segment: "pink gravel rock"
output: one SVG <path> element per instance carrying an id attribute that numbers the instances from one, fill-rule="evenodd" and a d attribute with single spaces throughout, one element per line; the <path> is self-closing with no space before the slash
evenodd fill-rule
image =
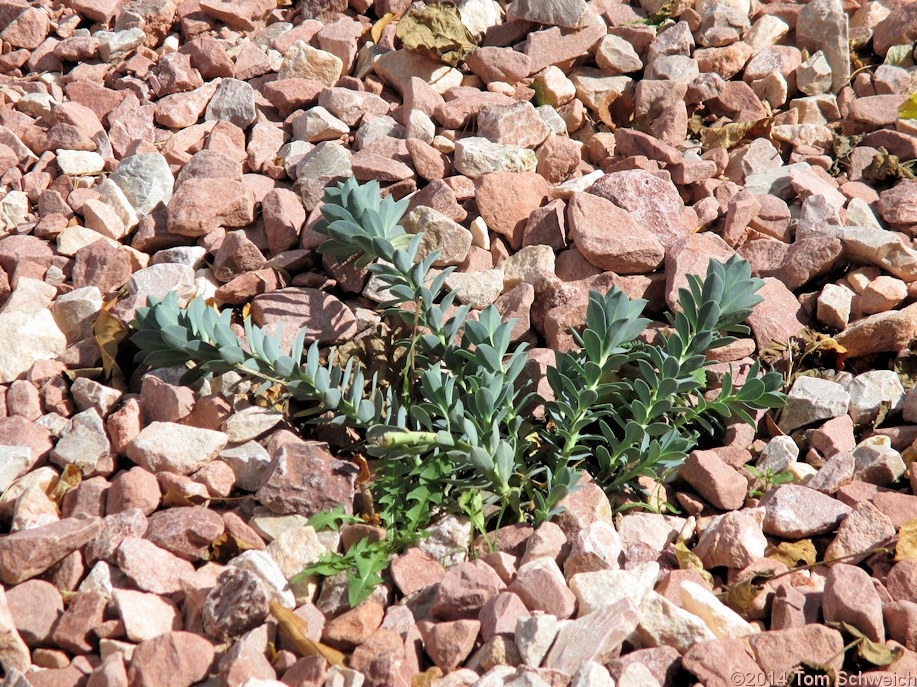
<path id="1" fill-rule="evenodd" d="M 885 635 L 882 600 L 873 586 L 871 579 L 866 571 L 853 565 L 838 563 L 833 565 L 827 576 L 823 601 L 823 614 L 826 622 L 846 622 L 856 627 L 872 640 L 880 642 L 884 641 Z"/>
<path id="2" fill-rule="evenodd" d="M 326 623 L 322 633 L 322 642 L 343 651 L 351 651 L 371 636 L 381 625 L 384 615 L 384 609 L 378 601 L 370 598 Z"/>
<path id="3" fill-rule="evenodd" d="M 769 534 L 795 540 L 818 534 L 823 534 L 834 531 L 844 518 L 850 514 L 851 509 L 836 499 L 804 486 L 792 485 L 783 485 L 769 492 L 762 497 L 760 504 L 765 508 L 764 531 Z"/>
<path id="4" fill-rule="evenodd" d="M 136 508 L 132 508 L 106 516 L 103 521 L 103 527 L 100 533 L 85 549 L 85 556 L 87 563 L 91 565 L 100 560 L 112 563 L 116 561 L 117 550 L 123 540 L 128 537 L 143 537 L 147 530 L 148 522 L 143 512 Z"/>
<path id="5" fill-rule="evenodd" d="M 756 305 L 748 319 L 748 323 L 751 328 L 759 350 L 766 349 L 773 341 L 784 342 L 795 336 L 804 328 L 806 319 L 801 306 L 796 298 L 782 282 L 773 278 L 765 278 L 764 284 L 758 293 L 764 300 Z"/>
<path id="6" fill-rule="evenodd" d="M 917 603 L 917 561 L 913 560 L 904 560 L 895 564 L 888 573 L 885 583 L 885 586 L 890 596 L 896 601 L 908 601 Z"/>
<path id="7" fill-rule="evenodd" d="M 734 511 L 717 517 L 704 529 L 693 552 L 703 561 L 706 568 L 723 566 L 731 568 L 743 568 L 764 555 L 768 542 L 764 536 L 760 522 L 748 512 Z"/>
<path id="8" fill-rule="evenodd" d="M 678 470 L 678 475 L 696 489 L 699 494 L 716 507 L 725 510 L 739 509 L 745 501 L 749 482 L 737 471 L 715 456 L 703 451 L 693 451 Z"/>
<path id="9" fill-rule="evenodd" d="M 158 482 L 154 474 L 138 466 L 115 475 L 107 495 L 106 513 L 113 514 L 135 508 L 139 509 L 144 515 L 150 515 L 160 505 L 161 493 Z"/>
<path id="10" fill-rule="evenodd" d="M 727 687 L 734 684 L 735 675 L 749 676 L 750 680 L 766 682 L 765 674 L 762 669 L 746 651 L 744 642 L 739 639 L 724 638 L 711 641 L 701 642 L 691 647 L 682 658 L 682 667 L 710 687 Z"/>
<path id="11" fill-rule="evenodd" d="M 603 664 L 609 661 L 619 650 L 622 643 L 636 629 L 639 618 L 639 608 L 629 599 L 624 599 L 570 622 L 561 627 L 556 638 L 542 665 L 569 675 L 574 675 L 586 662 L 593 661 Z"/>
<path id="12" fill-rule="evenodd" d="M 682 227 L 681 214 L 684 206 L 675 186 L 644 170 L 627 170 L 609 174 L 601 178 L 590 188 L 588 192 L 606 199 L 630 213 L 633 220 L 640 226 L 654 234 L 667 251 L 680 239 L 695 228 Z"/>
<path id="13" fill-rule="evenodd" d="M 506 586 L 491 566 L 479 559 L 453 566 L 447 570 L 437 589 L 431 611 L 434 616 L 446 620 L 451 620 L 477 616 L 484 604 Z"/>
<path id="14" fill-rule="evenodd" d="M 326 343 L 340 343 L 352 337 L 356 332 L 356 321 L 352 310 L 335 297 L 317 289 L 293 287 L 257 296 L 252 302 L 252 316 L 255 323 L 271 332 L 275 331 L 282 325 L 284 334 L 281 348 L 288 349 L 298 328 L 304 327 L 307 331 L 306 342 L 319 341 Z"/>
<path id="15" fill-rule="evenodd" d="M 203 507 L 173 507 L 150 516 L 145 538 L 162 548 L 180 557 L 193 562 L 204 558 L 210 545 L 223 534 L 225 526 L 218 513 Z"/>
<path id="16" fill-rule="evenodd" d="M 91 633 L 103 620 L 105 610 L 109 601 L 106 597 L 99 593 L 93 592 L 79 592 L 71 600 L 66 610 L 60 618 L 52 634 L 52 640 L 55 645 L 75 654 L 85 654 L 90 653 L 94 650 L 95 636 Z"/>
<path id="17" fill-rule="evenodd" d="M 156 594 L 171 594 L 182 589 L 182 582 L 194 575 L 194 568 L 190 563 L 177 557 L 147 540 L 134 537 L 126 537 L 117 550 L 117 565 L 139 589 Z"/>
<path id="18" fill-rule="evenodd" d="M 482 217 L 490 229 L 506 237 L 514 250 L 521 248 L 524 229 L 531 213 L 545 202 L 548 196 L 548 185 L 541 175 L 530 172 L 517 173 L 507 172 L 495 172 L 479 177 L 475 182 L 475 199 Z"/>
<path id="19" fill-rule="evenodd" d="M 519 567 L 515 580 L 509 585 L 508 590 L 518 596 L 530 611 L 541 611 L 562 619 L 572 617 L 576 607 L 576 597 L 568 587 L 562 572 L 553 558 L 541 557 Z"/>
<path id="20" fill-rule="evenodd" d="M 274 468 L 257 492 L 256 497 L 261 504 L 274 513 L 283 514 L 298 514 L 308 517 L 318 512 L 331 510 L 342 505 L 345 512 L 351 513 L 353 508 L 354 487 L 358 469 L 355 464 L 335 458 L 319 443 L 305 444 L 286 444 L 274 455 Z"/>
<path id="21" fill-rule="evenodd" d="M 197 634 L 177 631 L 167 633 L 141 643 L 133 650 L 128 677 L 130 687 L 189 687 L 203 679 L 209 674 L 214 658 L 214 647 L 209 641 Z"/>
<path id="22" fill-rule="evenodd" d="M 417 624 L 423 639 L 424 648 L 436 666 L 447 672 L 454 670 L 466 659 L 471 652 L 479 632 L 480 624 L 477 620 L 465 620 L 434 623 L 428 621 L 423 621 Z"/>
<path id="23" fill-rule="evenodd" d="M 102 519 L 98 517 L 76 516 L 38 527 L 18 531 L 0 539 L 0 579 L 6 584 L 17 584 L 43 573 L 97 536 L 102 527 Z"/>
<path id="24" fill-rule="evenodd" d="M 269 593 L 259 576 L 248 570 L 230 565 L 220 573 L 206 597 L 202 610 L 203 626 L 208 635 L 220 639 L 238 636 L 262 623 L 267 616 L 270 599 Z"/>
<path id="25" fill-rule="evenodd" d="M 906 347 L 911 340 L 917 336 L 917 303 L 901 309 L 869 316 L 854 322 L 836 336 L 836 341 L 847 349 L 849 357 L 854 358 L 880 352 L 896 352 Z"/>
<path id="26" fill-rule="evenodd" d="M 9 588 L 6 593 L 7 603 L 17 631 L 29 647 L 45 646 L 49 643 L 52 633 L 64 610 L 61 593 L 55 586 L 43 580 L 33 579 Z"/>
<path id="27" fill-rule="evenodd" d="M 790 672 L 803 661 L 826 664 L 839 670 L 843 660 L 843 638 L 838 631 L 822 625 L 812 624 L 799 629 L 794 629 L 764 632 L 750 636 L 749 641 L 759 666 L 766 671 Z"/>
<path id="28" fill-rule="evenodd" d="M 412 547 L 393 559 L 390 570 L 394 581 L 399 590 L 406 596 L 432 585 L 439 583 L 443 578 L 445 571 L 440 563 L 416 547 Z"/>
<path id="29" fill-rule="evenodd" d="M 610 270 L 622 274 L 641 273 L 651 271 L 661 263 L 665 255 L 664 247 L 653 232 L 633 219 L 631 214 L 604 198 L 588 193 L 575 193 L 567 206 L 567 220 L 570 236 L 580 253 L 592 264 L 604 270 Z"/>

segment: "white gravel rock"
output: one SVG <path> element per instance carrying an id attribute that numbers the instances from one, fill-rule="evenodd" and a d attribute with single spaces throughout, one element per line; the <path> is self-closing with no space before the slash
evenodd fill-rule
<path id="1" fill-rule="evenodd" d="M 792 438 L 784 435 L 775 437 L 769 441 L 761 453 L 756 463 L 756 467 L 762 471 L 767 470 L 777 473 L 787 468 L 789 464 L 797 460 L 799 453 L 799 448 Z"/>
<path id="2" fill-rule="evenodd" d="M 270 470 L 271 462 L 270 456 L 265 448 L 255 441 L 249 441 L 240 445 L 225 449 L 219 454 L 219 459 L 228 464 L 234 472 L 236 485 L 241 489 L 252 492 L 257 491 Z"/>
<path id="3" fill-rule="evenodd" d="M 154 473 L 161 471 L 189 475 L 217 456 L 226 445 L 227 437 L 223 432 L 182 425 L 169 422 L 153 422 L 145 427 L 127 446 L 127 455 L 135 463 Z"/>
<path id="4" fill-rule="evenodd" d="M 536 171 L 537 159 L 534 151 L 517 146 L 495 143 L 485 138 L 477 137 L 469 137 L 455 141 L 455 153 L 454 166 L 457 171 L 473 179 L 488 173 L 501 171 L 514 172 Z"/>
<path id="5" fill-rule="evenodd" d="M 686 652 L 690 647 L 699 642 L 714 640 L 716 636 L 699 617 L 677 606 L 667 598 L 653 591 L 648 591 L 640 606 L 640 619 L 636 634 L 641 644 L 645 647 L 670 646 L 682 653 Z"/>
<path id="6" fill-rule="evenodd" d="M 174 185 L 174 177 L 165 158 L 160 153 L 140 153 L 123 159 L 116 170 L 108 178 L 120 188 L 124 196 L 133 207 L 138 216 L 143 216 L 149 213 L 160 203 L 167 204 L 172 196 Z"/>
<path id="7" fill-rule="evenodd" d="M 850 405 L 850 394 L 839 384 L 826 380 L 809 376 L 800 376 L 794 383 L 787 397 L 787 402 L 781 414 L 779 425 L 785 433 L 821 420 L 831 419 L 847 413 Z"/>
<path id="8" fill-rule="evenodd" d="M 249 550 L 230 560 L 228 565 L 241 568 L 253 573 L 259 577 L 267 589 L 272 601 L 275 601 L 286 608 L 294 608 L 296 604 L 294 596 L 287 581 L 275 560 L 266 551 Z"/>
<path id="9" fill-rule="evenodd" d="M 901 409 L 905 392 L 896 372 L 892 370 L 872 370 L 856 376 L 846 387 L 850 396 L 850 405 L 848 413 L 855 424 L 866 424 L 876 419 L 882 406 L 886 408 L 888 412 L 895 412 Z"/>
<path id="10" fill-rule="evenodd" d="M 272 429 L 284 419 L 281 412 L 257 406 L 252 406 L 231 414 L 223 424 L 222 430 L 226 433 L 229 443 L 244 443 L 255 439 Z"/>
<path id="11" fill-rule="evenodd" d="M 104 169 L 105 159 L 96 152 L 77 150 L 70 150 L 58 149 L 56 152 L 56 163 L 64 175 L 90 175 L 99 173 Z"/>
<path id="12" fill-rule="evenodd" d="M 0 445 L 0 493 L 4 492 L 14 481 L 29 471 L 35 462 L 32 456 L 32 452 L 30 448 L 25 446 L 12 446 Z"/>
<path id="13" fill-rule="evenodd" d="M 607 570 L 575 574 L 568 583 L 577 600 L 577 617 L 583 616 L 627 598 L 639 605 L 646 594 L 653 589 L 659 569 L 657 563 L 648 563 L 641 566 L 641 571 Z"/>
<path id="14" fill-rule="evenodd" d="M 514 637 L 515 645 L 525 665 L 535 668 L 539 667 L 554 641 L 561 625 L 555 615 L 547 614 L 540 614 L 524 618 L 520 618 L 517 622 Z"/>
<path id="15" fill-rule="evenodd" d="M 13 190 L 4 195 L 0 201 L 0 230 L 9 230 L 24 222 L 28 212 L 28 197 L 23 191 Z"/>
<path id="16" fill-rule="evenodd" d="M 68 342 L 74 343 L 92 335 L 92 330 L 95 319 L 101 309 L 103 302 L 102 295 L 97 286 L 87 286 L 75 289 L 58 297 L 52 307 L 52 313 L 58 326 L 67 338 Z"/>
<path id="17" fill-rule="evenodd" d="M 757 633 L 758 629 L 752 625 L 718 599 L 710 590 L 691 580 L 682 580 L 679 590 L 682 605 L 684 609 L 702 619 L 717 638 L 733 638 L 742 637 Z"/>

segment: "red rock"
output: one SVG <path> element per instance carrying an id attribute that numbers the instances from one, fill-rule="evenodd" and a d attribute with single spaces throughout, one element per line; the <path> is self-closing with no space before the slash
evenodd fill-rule
<path id="1" fill-rule="evenodd" d="M 133 271 L 129 257 L 121 248 L 106 240 L 99 240 L 79 249 L 74 256 L 75 260 L 72 275 L 72 281 L 74 288 L 80 288 L 86 286 L 97 286 L 104 296 L 112 291 L 122 287 L 130 278 Z"/>
<path id="2" fill-rule="evenodd" d="M 801 306 L 796 298 L 782 282 L 773 278 L 765 278 L 765 285 L 756 293 L 765 300 L 755 306 L 748 320 L 759 350 L 765 349 L 775 341 L 784 342 L 797 335 L 804 328 L 806 319 Z"/>
<path id="3" fill-rule="evenodd" d="M 518 595 L 529 610 L 542 611 L 562 619 L 571 617 L 575 611 L 576 601 L 575 595 L 567 586 L 564 577 L 554 558 L 540 558 L 519 567 L 515 580 L 509 585 L 508 590 Z"/>
<path id="4" fill-rule="evenodd" d="M 85 554 L 87 563 L 91 565 L 100 560 L 115 564 L 117 550 L 123 540 L 128 537 L 143 537 L 147 530 L 148 525 L 147 518 L 139 509 L 134 508 L 107 516 L 103 521 L 103 528 L 99 535 L 86 547 Z"/>
<path id="5" fill-rule="evenodd" d="M 130 687 L 188 687 L 204 679 L 209 673 L 214 657 L 214 646 L 203 637 L 189 632 L 171 632 L 140 643 L 133 651 L 128 677 Z"/>
<path id="6" fill-rule="evenodd" d="M 307 344 L 317 340 L 323 343 L 336 344 L 347 340 L 355 334 L 357 326 L 352 310 L 332 295 L 313 288 L 290 287 L 258 296 L 252 301 L 251 313 L 255 324 L 266 328 L 268 332 L 274 332 L 281 324 L 283 328 L 283 340 L 282 349 L 288 350 L 297 330 L 304 327 L 307 333 L 306 340 Z"/>
<path id="7" fill-rule="evenodd" d="M 511 84 L 515 84 L 528 76 L 531 72 L 531 60 L 527 54 L 508 48 L 492 47 L 481 47 L 466 56 L 466 63 L 469 69 L 485 83 L 496 81 Z"/>
<path id="8" fill-rule="evenodd" d="M 74 654 L 84 654 L 92 652 L 95 638 L 92 632 L 103 620 L 105 610 L 108 604 L 108 599 L 100 593 L 90 592 L 79 592 L 70 602 L 66 610 L 60 618 L 52 635 L 52 640 L 54 644 Z"/>
<path id="9" fill-rule="evenodd" d="M 253 222 L 254 199 L 250 191 L 239 181 L 222 178 L 200 178 L 187 180 L 178 187 L 168 205 L 168 232 L 192 237 L 205 235 L 217 227 L 241 227 Z"/>
<path id="10" fill-rule="evenodd" d="M 901 180 L 891 188 L 881 192 L 879 198 L 878 211 L 883 220 L 892 224 L 903 224 L 908 225 L 917 224 L 917 185 L 917 181 L 911 180 Z"/>
<path id="11" fill-rule="evenodd" d="M 484 92 L 473 89 L 464 89 L 460 90 L 452 90 L 453 98 L 436 106 L 431 116 L 444 127 L 454 129 L 462 128 L 483 109 L 489 105 L 512 105 L 514 101 L 506 96 L 498 93 Z"/>
<path id="12" fill-rule="evenodd" d="M 107 495 L 107 504 L 106 511 L 109 515 L 135 508 L 139 509 L 144 515 L 150 515 L 158 508 L 161 498 L 161 492 L 155 475 L 141 467 L 137 466 L 129 470 L 118 473 L 114 478 Z"/>
<path id="13" fill-rule="evenodd" d="M 717 508 L 725 510 L 736 510 L 744 504 L 748 489 L 748 482 L 744 476 L 715 456 L 705 451 L 693 451 L 678 470 L 678 474 L 693 487 L 704 498 Z"/>
<path id="14" fill-rule="evenodd" d="M 579 30 L 563 31 L 557 26 L 540 31 L 529 33 L 526 39 L 523 51 L 531 59 L 530 74 L 534 74 L 541 71 L 551 65 L 557 65 L 577 58 L 584 54 L 597 44 L 608 33 L 604 22 L 599 21 Z"/>
<path id="15" fill-rule="evenodd" d="M 6 584 L 17 584 L 42 573 L 93 539 L 101 531 L 102 519 L 97 517 L 78 516 L 71 518 L 67 518 L 45 525 L 15 532 L 0 539 L 0 579 Z"/>
<path id="16" fill-rule="evenodd" d="M 20 416 L 0 417 L 0 445 L 9 446 L 24 446 L 30 448 L 33 464 L 51 453 L 52 446 L 50 433 L 47 429 L 37 426 Z"/>
<path id="17" fill-rule="evenodd" d="M 221 243 L 215 257 L 212 270 L 215 278 L 219 281 L 225 283 L 242 274 L 262 268 L 266 262 L 265 258 L 259 249 L 248 237 L 245 232 L 240 230 L 228 232 Z"/>
<path id="18" fill-rule="evenodd" d="M 48 582 L 35 579 L 10 587 L 6 593 L 7 602 L 17 631 L 29 647 L 45 646 L 49 643 L 53 631 L 63 612 L 63 601 L 59 590 Z"/>
<path id="19" fill-rule="evenodd" d="M 548 185 L 542 176 L 531 172 L 520 173 L 496 172 L 483 175 L 475 180 L 475 199 L 480 213 L 488 228 L 506 237 L 514 251 L 521 247 L 524 229 L 531 213 L 540 206 L 548 197 Z"/>
<path id="20" fill-rule="evenodd" d="M 447 672 L 457 669 L 471 652 L 479 631 L 480 623 L 476 620 L 457 620 L 455 621 L 434 623 L 430 621 L 424 621 L 418 624 L 418 628 L 422 636 L 425 650 L 435 665 Z"/>
<path id="21" fill-rule="evenodd" d="M 392 560 L 390 569 L 393 580 L 401 592 L 406 596 L 441 581 L 445 573 L 442 565 L 437 561 L 416 547 L 412 547 Z"/>
<path id="22" fill-rule="evenodd" d="M 898 95 L 877 95 L 857 98 L 849 104 L 847 118 L 859 126 L 860 130 L 880 128 L 885 126 L 894 125 L 898 118 L 898 108 L 906 100 L 906 96 Z"/>
<path id="23" fill-rule="evenodd" d="M 437 590 L 431 611 L 434 616 L 445 620 L 476 617 L 486 602 L 506 586 L 493 568 L 481 559 L 455 565 L 448 569 Z"/>
<path id="24" fill-rule="evenodd" d="M 193 562 L 205 557 L 211 544 L 223 534 L 225 526 L 218 513 L 203 507 L 173 507 L 166 510 L 155 513 L 150 516 L 145 538 L 162 548 L 180 557 Z"/>
<path id="25" fill-rule="evenodd" d="M 560 199 L 555 199 L 543 206 L 532 211 L 523 231 L 522 247 L 533 245 L 548 245 L 556 250 L 560 250 L 566 246 L 566 230 L 565 207 L 564 201 Z M 568 280 L 560 276 L 560 257 L 570 252 L 566 251 L 557 256 L 555 263 L 555 270 L 560 278 Z M 598 268 L 594 268 L 598 272 Z"/>
<path id="26" fill-rule="evenodd" d="M 258 680 L 275 680 L 277 675 L 272 665 L 268 660 L 263 649 L 259 649 L 254 642 L 241 639 L 233 644 L 223 655 L 219 661 L 219 675 L 223 684 L 244 684 L 251 679 Z"/>
<path id="27" fill-rule="evenodd" d="M 511 637 L 516 632 L 516 624 L 519 619 L 529 617 L 530 613 L 521 599 L 515 593 L 504 591 L 497 594 L 487 601 L 482 608 L 479 617 L 482 638 L 486 641 L 497 635 L 503 634 Z"/>
<path id="28" fill-rule="evenodd" d="M 749 642 L 759 666 L 766 671 L 790 672 L 803 661 L 829 665 L 839 670 L 843 661 L 843 638 L 838 631 L 822 625 L 812 624 L 799 629 L 794 629 L 764 632 L 749 636 Z"/>
<path id="29" fill-rule="evenodd" d="M 190 563 L 177 557 L 147 540 L 134 537 L 126 537 L 117 550 L 117 565 L 134 583 L 141 590 L 159 594 L 171 594 L 182 589 L 182 582 L 194 574 L 194 568 Z"/>
<path id="30" fill-rule="evenodd" d="M 335 458 L 319 444 L 287 444 L 281 447 L 274 457 L 275 463 L 273 470 L 257 492 L 256 497 L 260 503 L 274 513 L 287 514 L 294 513 L 308 517 L 320 511 L 328 511 L 342 505 L 346 513 L 352 513 L 355 481 L 358 470 L 355 464 Z"/>
<path id="31" fill-rule="evenodd" d="M 425 180 L 442 179 L 453 171 L 449 158 L 430 145 L 419 139 L 409 138 L 406 142 L 406 147 L 411 155 L 412 163 L 419 176 Z"/>
<path id="32" fill-rule="evenodd" d="M 195 395 L 191 388 L 169 384 L 152 375 L 145 375 L 142 382 L 140 400 L 143 416 L 146 423 L 157 422 L 177 422 L 189 414 L 194 407 Z"/>
<path id="33" fill-rule="evenodd" d="M 871 578 L 867 572 L 853 565 L 838 563 L 833 565 L 827 576 L 823 601 L 823 614 L 826 622 L 848 622 L 874 641 L 882 642 L 886 636 L 883 619 L 883 605 L 879 595 L 873 586 Z"/>
<path id="34" fill-rule="evenodd" d="M 891 603 L 885 604 L 883 608 L 884 623 L 889 638 L 897 641 L 912 651 L 917 644 L 917 604 L 907 601 L 898 601 Z"/>
<path id="35" fill-rule="evenodd" d="M 889 572 L 886 579 L 885 586 L 892 598 L 897 601 L 908 601 L 917 603 L 917 561 L 913 560 L 904 560 L 895 564 Z"/>
<path id="36" fill-rule="evenodd" d="M 328 645 L 343 651 L 351 651 L 357 646 L 361 644 L 379 628 L 383 620 L 384 610 L 381 604 L 373 599 L 368 599 L 350 610 L 326 623 L 322 635 L 322 641 Z"/>
<path id="37" fill-rule="evenodd" d="M 750 681 L 767 681 L 764 672 L 746 652 L 744 642 L 739 639 L 718 639 L 716 640 L 697 643 L 688 650 L 682 659 L 683 668 L 696 676 L 706 687 L 730 687 L 734 685 L 735 675 L 748 675 Z"/>
<path id="38" fill-rule="evenodd" d="M 550 135 L 535 153 L 538 160 L 536 172 L 552 183 L 559 183 L 565 181 L 579 166 L 582 162 L 581 151 L 581 146 L 567 137 Z"/>
<path id="39" fill-rule="evenodd" d="M 604 270 L 610 270 L 620 274 L 642 273 L 652 271 L 664 260 L 666 250 L 654 233 L 636 221 L 631 214 L 605 198 L 588 193 L 574 193 L 567 208 L 567 220 L 570 236 L 580 253 L 592 264 Z"/>
<path id="40" fill-rule="evenodd" d="M 668 251 L 680 239 L 694 229 L 682 227 L 681 215 L 684 206 L 674 185 L 659 178 L 644 170 L 626 170 L 606 175 L 597 181 L 588 191 L 593 194 L 609 200 L 619 207 L 631 213 L 631 218 L 640 226 L 652 232 Z"/>
<path id="41" fill-rule="evenodd" d="M 853 420 L 846 414 L 827 421 L 818 429 L 812 432 L 809 439 L 810 445 L 821 453 L 825 458 L 829 458 L 839 453 L 852 451 L 856 444 L 853 429 Z"/>
<path id="42" fill-rule="evenodd" d="M 901 309 L 869 316 L 856 321 L 836 336 L 837 342 L 847 349 L 848 356 L 852 358 L 880 352 L 896 352 L 907 347 L 908 343 L 917 335 L 917 303 Z"/>
<path id="43" fill-rule="evenodd" d="M 294 246 L 298 243 L 300 233 L 306 220 L 306 212 L 298 195 L 289 190 L 278 188 L 268 193 L 262 201 L 262 213 L 270 254 L 275 255 Z"/>
<path id="44" fill-rule="evenodd" d="M 256 574 L 248 570 L 230 565 L 224 569 L 217 578 L 213 587 L 206 596 L 202 612 L 204 628 L 208 635 L 221 640 L 240 635 L 262 623 L 268 614 L 270 598 L 267 588 Z"/>
<path id="45" fill-rule="evenodd" d="M 488 105 L 479 112 L 477 118 L 477 127 L 478 135 L 497 143 L 532 148 L 544 142 L 551 132 L 530 102 L 515 101 L 515 103 L 504 105 Z"/>

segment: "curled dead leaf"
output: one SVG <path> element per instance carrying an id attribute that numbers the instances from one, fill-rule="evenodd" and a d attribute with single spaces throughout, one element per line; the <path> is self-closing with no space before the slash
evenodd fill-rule
<path id="1" fill-rule="evenodd" d="M 116 361 L 119 345 L 128 336 L 127 328 L 115 317 L 110 312 L 118 300 L 114 299 L 104 303 L 96 318 L 93 327 L 93 335 L 101 355 L 104 375 L 114 388 L 125 390 L 126 386 L 124 375 Z"/>
<path id="2" fill-rule="evenodd" d="M 813 542 L 809 539 L 804 539 L 794 542 L 782 542 L 773 548 L 767 555 L 767 557 L 785 564 L 789 568 L 794 568 L 801 564 L 804 565 L 810 565 L 814 564 L 817 558 L 817 553 Z"/>
<path id="3" fill-rule="evenodd" d="M 452 4 L 442 3 L 426 5 L 409 10 L 398 22 L 396 35 L 406 49 L 418 52 L 430 58 L 454 66 L 461 62 L 465 55 L 477 47 L 472 36 L 462 22 L 457 7 Z"/>
<path id="4" fill-rule="evenodd" d="M 693 551 L 689 550 L 683 540 L 679 540 L 675 545 L 674 550 L 678 564 L 680 569 L 687 570 L 692 570 L 700 574 L 711 587 L 715 585 L 712 575 L 705 569 L 701 560 Z"/>
<path id="5" fill-rule="evenodd" d="M 71 464 L 67 464 L 58 479 L 56 484 L 48 496 L 55 504 L 60 505 L 66 493 L 80 484 L 82 480 L 82 472 L 78 466 Z"/>
<path id="6" fill-rule="evenodd" d="M 917 519 L 911 519 L 902 524 L 898 533 L 898 539 L 895 551 L 895 561 L 910 560 L 917 560 Z"/>
<path id="7" fill-rule="evenodd" d="M 322 656 L 330 665 L 345 666 L 345 658 L 344 654 L 319 642 L 315 642 L 307 636 L 308 630 L 308 623 L 302 618 L 276 602 L 270 602 L 270 612 L 278 622 L 280 631 L 299 653 L 304 657 L 313 656 Z"/>

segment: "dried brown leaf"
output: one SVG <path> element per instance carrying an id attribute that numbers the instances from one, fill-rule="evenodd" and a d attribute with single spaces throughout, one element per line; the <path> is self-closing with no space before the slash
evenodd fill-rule
<path id="1" fill-rule="evenodd" d="M 308 626 L 307 621 L 276 602 L 270 602 L 270 612 L 278 622 L 280 631 L 299 653 L 304 657 L 313 656 L 322 656 L 330 665 L 345 666 L 345 658 L 344 654 L 321 643 L 311 640 L 308 636 Z"/>

